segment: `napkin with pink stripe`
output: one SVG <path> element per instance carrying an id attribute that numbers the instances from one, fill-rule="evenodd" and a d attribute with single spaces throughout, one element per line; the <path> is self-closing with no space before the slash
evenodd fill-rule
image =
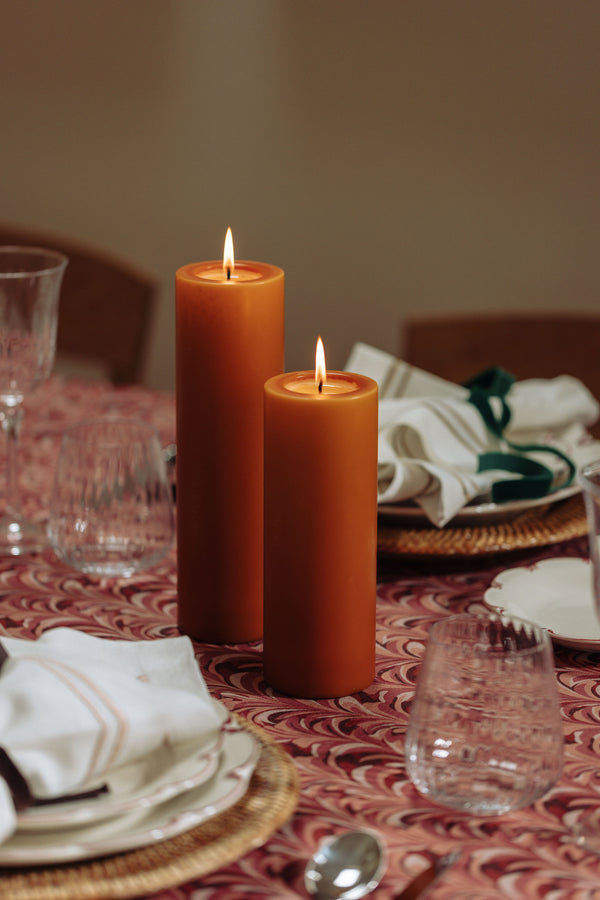
<path id="1" fill-rule="evenodd" d="M 219 719 L 197 665 L 190 639 L 183 637 L 152 641 L 107 641 L 64 627 L 45 632 L 37 641 L 0 637 L 0 840 L 5 840 L 16 828 L 16 807 L 38 800 L 46 800 L 99 788 L 108 772 L 126 764 L 141 763 L 151 752 L 168 750 L 190 740 L 204 741 L 220 729 Z"/>

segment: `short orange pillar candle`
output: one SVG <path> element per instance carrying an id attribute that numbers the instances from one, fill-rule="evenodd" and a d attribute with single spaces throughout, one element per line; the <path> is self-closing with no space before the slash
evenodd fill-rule
<path id="1" fill-rule="evenodd" d="M 315 698 L 342 696 L 366 688 L 375 676 L 378 391 L 376 381 L 357 374 L 325 371 L 324 355 L 315 372 L 287 373 L 270 378 L 265 385 L 265 576 L 263 658 L 265 679 L 273 688 L 294 696 Z"/>
<path id="2" fill-rule="evenodd" d="M 262 637 L 263 619 L 263 424 L 264 382 L 284 368 L 284 272 L 275 266 L 253 261 L 234 262 L 232 242 L 229 231 L 223 263 L 216 261 L 189 264 L 176 271 L 177 532 L 178 622 L 180 630 L 194 639 L 218 643 L 250 641 Z"/>

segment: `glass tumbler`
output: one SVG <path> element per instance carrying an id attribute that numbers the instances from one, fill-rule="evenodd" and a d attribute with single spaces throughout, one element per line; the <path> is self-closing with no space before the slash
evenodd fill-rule
<path id="1" fill-rule="evenodd" d="M 600 618 L 600 459 L 587 465 L 579 472 L 578 481 L 582 488 L 588 523 L 589 535 L 589 544 L 592 578 L 592 592 L 597 616 Z"/>
<path id="2" fill-rule="evenodd" d="M 153 426 L 139 421 L 111 419 L 99 419 L 77 425 L 65 431 L 61 444 L 51 499 L 48 531 L 51 545 L 59 557 L 70 566 L 87 573 L 105 576 L 129 576 L 158 562 L 172 545 L 174 534 L 174 519 L 171 492 L 158 434 Z"/>
<path id="3" fill-rule="evenodd" d="M 562 769 L 564 741 L 551 643 L 547 633 L 536 625 L 513 617 L 463 614 L 439 620 L 431 627 L 408 724 L 405 751 L 407 772 L 418 790 L 435 802 L 476 815 L 502 814 L 528 805 L 544 794 L 557 781 Z"/>

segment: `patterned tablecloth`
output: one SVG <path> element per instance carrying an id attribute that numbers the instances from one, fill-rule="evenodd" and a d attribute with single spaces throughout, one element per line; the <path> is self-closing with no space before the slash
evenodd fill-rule
<path id="1" fill-rule="evenodd" d="M 531 808 L 497 818 L 474 818 L 437 807 L 420 796 L 405 776 L 403 742 L 415 684 L 430 624 L 447 613 L 482 609 L 484 591 L 499 570 L 549 555 L 586 556 L 587 546 L 582 539 L 539 551 L 463 561 L 387 561 L 378 581 L 377 676 L 373 684 L 360 694 L 333 700 L 298 700 L 276 694 L 263 682 L 260 643 L 231 646 L 196 645 L 198 661 L 212 694 L 229 708 L 262 728 L 292 754 L 300 776 L 301 794 L 293 817 L 261 847 L 199 881 L 176 885 L 153 896 L 157 900 L 204 900 L 208 898 L 288 898 L 306 896 L 301 882 L 304 862 L 325 835 L 363 825 L 380 831 L 390 853 L 386 874 L 375 895 L 382 900 L 393 897 L 435 857 L 459 848 L 459 861 L 428 891 L 429 900 L 448 898 L 600 898 L 600 858 L 574 845 L 566 826 L 572 813 L 600 798 L 600 693 L 597 654 L 555 647 L 555 660 L 563 713 L 566 754 L 563 775 L 555 788 Z M 177 634 L 175 550 L 156 568 L 127 580 L 97 580 L 67 569 L 48 551 L 29 560 L 0 560 L 0 608 L 3 634 L 32 638 L 57 625 L 81 629 L 98 636 L 152 640 Z M 54 378 L 27 403 L 21 458 L 21 478 L 26 512 L 42 517 L 46 508 L 61 430 L 69 423 L 101 413 L 140 417 L 155 422 L 166 444 L 174 439 L 173 396 L 136 388 L 116 388 Z"/>

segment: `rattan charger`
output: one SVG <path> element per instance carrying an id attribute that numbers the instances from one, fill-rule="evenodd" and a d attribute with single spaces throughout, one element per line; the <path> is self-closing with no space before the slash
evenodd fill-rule
<path id="1" fill-rule="evenodd" d="M 579 494 L 567 499 L 530 510 L 507 520 L 479 526 L 473 524 L 458 526 L 449 525 L 442 528 L 426 525 L 414 527 L 388 523 L 384 518 L 380 519 L 378 529 L 378 554 L 383 557 L 413 556 L 448 557 L 469 557 L 539 547 L 583 536 L 589 531 L 582 499 Z"/>

